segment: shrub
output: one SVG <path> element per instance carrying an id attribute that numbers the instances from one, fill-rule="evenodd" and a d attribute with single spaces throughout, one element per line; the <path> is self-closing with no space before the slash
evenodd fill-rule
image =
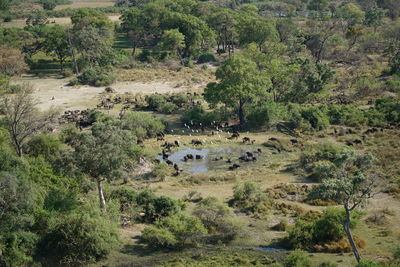
<path id="1" fill-rule="evenodd" d="M 190 245 L 195 245 L 198 243 L 199 237 L 207 232 L 199 219 L 195 217 L 191 217 L 181 214 L 176 214 L 170 217 L 166 217 L 156 221 L 154 226 L 149 226 L 144 229 L 142 233 L 142 241 L 149 246 L 155 248 L 181 248 Z"/>
<path id="2" fill-rule="evenodd" d="M 153 169 L 150 174 L 151 177 L 157 178 L 161 181 L 164 181 L 167 176 L 169 175 L 170 171 L 169 167 L 165 162 L 161 162 L 161 163 L 155 165 Z"/>
<path id="3" fill-rule="evenodd" d="M 150 114 L 135 112 L 128 112 L 124 114 L 122 121 L 123 128 L 132 131 L 138 139 L 142 139 L 146 137 L 150 137 L 154 136 L 158 133 L 165 131 L 165 126 L 160 119 Z"/>
<path id="4" fill-rule="evenodd" d="M 221 122 L 221 115 L 217 112 L 216 111 L 212 112 L 206 112 L 203 107 L 199 106 L 197 106 L 188 110 L 182 115 L 181 120 L 184 123 L 189 123 L 193 122 L 193 124 L 198 125 L 200 125 L 200 123 L 205 126 L 207 125 L 211 125 L 214 121 L 217 122 Z"/>
<path id="5" fill-rule="evenodd" d="M 193 212 L 193 215 L 199 218 L 210 234 L 215 234 L 218 240 L 227 241 L 233 240 L 236 236 L 240 230 L 240 226 L 234 221 L 233 214 L 232 210 L 228 206 L 224 204 L 219 201 L 214 197 L 207 197 L 199 202 L 196 206 Z"/>
<path id="6" fill-rule="evenodd" d="M 319 144 L 312 147 L 303 151 L 300 157 L 300 163 L 302 167 L 309 171 L 312 170 L 316 162 L 321 161 L 327 161 L 331 162 L 337 166 L 341 166 L 346 160 L 355 155 L 354 150 L 346 147 L 337 145 L 330 143 L 322 143 L 324 144 Z"/>
<path id="7" fill-rule="evenodd" d="M 164 114 L 171 114 L 175 112 L 178 108 L 178 106 L 173 103 L 169 102 L 165 102 L 167 103 L 163 103 L 159 108 L 158 111 Z"/>
<path id="8" fill-rule="evenodd" d="M 111 199 L 118 200 L 120 204 L 120 211 L 123 212 L 129 210 L 130 207 L 136 202 L 137 194 L 134 190 L 130 188 L 125 186 L 121 186 L 112 190 L 109 197 Z"/>
<path id="9" fill-rule="evenodd" d="M 36 248 L 38 240 L 38 236 L 34 233 L 22 231 L 6 233 L 0 238 L 0 243 L 2 252 L 2 256 L 0 259 L 0 265 L 5 264 L 4 266 L 26 266 L 33 262 L 33 258 L 32 257 Z"/>
<path id="10" fill-rule="evenodd" d="M 151 110 L 158 111 L 159 111 L 160 107 L 166 103 L 167 102 L 166 97 L 165 95 L 158 94 L 154 94 L 149 96 L 148 96 L 147 100 L 148 106 Z"/>
<path id="11" fill-rule="evenodd" d="M 329 119 L 327 115 L 321 108 L 317 107 L 304 107 L 301 112 L 301 116 L 310 124 L 312 128 L 319 131 L 324 129 L 329 126 Z"/>
<path id="12" fill-rule="evenodd" d="M 337 170 L 337 168 L 334 163 L 325 160 L 321 160 L 314 163 L 312 169 L 312 173 L 310 176 L 314 181 L 319 182 L 323 181 L 324 179 L 328 179 L 334 176 Z"/>
<path id="13" fill-rule="evenodd" d="M 82 72 L 82 74 L 77 77 L 79 83 L 81 84 L 85 84 L 95 86 L 106 86 L 110 85 L 116 80 L 116 76 L 114 72 L 111 67 L 99 67 L 97 66 L 92 68 L 88 68 Z"/>
<path id="14" fill-rule="evenodd" d="M 266 194 L 262 192 L 257 185 L 249 181 L 247 181 L 241 184 L 237 184 L 234 188 L 234 192 L 233 199 L 229 202 L 235 207 L 246 210 L 248 213 L 252 213 L 256 216 L 262 216 L 268 213 L 269 209 L 272 204 L 271 200 L 270 200 Z"/>
<path id="15" fill-rule="evenodd" d="M 288 105 L 288 110 L 290 121 L 291 127 L 294 128 L 300 129 L 304 131 L 318 130 L 322 130 L 329 126 L 329 118 L 327 114 L 326 108 L 323 106 L 318 107 L 316 106 L 302 106 L 294 104 Z"/>
<path id="16" fill-rule="evenodd" d="M 215 62 L 216 60 L 215 56 L 214 55 L 210 53 L 205 53 L 207 54 L 203 54 L 198 57 L 197 63 L 199 64 L 211 62 Z"/>
<path id="17" fill-rule="evenodd" d="M 332 105 L 328 107 L 328 112 L 329 120 L 331 124 L 340 125 L 353 126 L 358 126 L 363 124 L 367 121 L 366 120 L 364 113 L 355 106 L 353 105 Z"/>
<path id="18" fill-rule="evenodd" d="M 375 107 L 379 112 L 383 113 L 385 117 L 388 122 L 400 122 L 400 102 L 396 101 L 393 97 L 388 97 L 384 98 L 376 99 L 375 103 Z"/>
<path id="19" fill-rule="evenodd" d="M 322 216 L 311 221 L 302 219 L 298 219 L 294 227 L 290 230 L 288 239 L 293 248 L 297 248 L 331 252 L 343 252 L 351 248 L 347 240 L 341 223 L 344 217 L 344 211 L 338 208 L 327 208 L 324 212 Z M 353 229 L 357 225 L 359 218 L 359 213 L 353 213 L 350 227 Z M 359 237 L 357 242 L 361 248 L 366 245 Z"/>
<path id="20" fill-rule="evenodd" d="M 44 247 L 43 251 L 47 254 L 53 256 L 57 256 L 61 262 L 67 262 L 71 263 L 82 262 L 93 262 L 103 258 L 119 245 L 119 235 L 117 226 L 98 212 L 96 213 L 86 210 L 75 212 L 64 217 L 44 236 L 42 243 Z"/>
<path id="21" fill-rule="evenodd" d="M 157 197 L 153 192 L 148 190 L 144 190 L 137 195 L 136 201 L 137 205 L 139 205 L 144 213 L 145 214 L 143 218 L 146 222 L 153 222 L 160 218 L 170 216 L 179 212 L 183 207 L 179 202 L 168 197 L 164 196 Z"/>
<path id="22" fill-rule="evenodd" d="M 284 267 L 310 267 L 312 266 L 312 262 L 307 253 L 301 250 L 296 250 L 292 252 L 291 252 L 287 258 L 284 263 Z"/>
<path id="23" fill-rule="evenodd" d="M 52 137 L 44 134 L 41 134 L 34 137 L 28 142 L 27 147 L 28 154 L 33 157 L 43 156 L 47 161 L 52 161 L 52 159 L 54 159 L 61 148 L 61 143 L 59 140 Z"/>
<path id="24" fill-rule="evenodd" d="M 250 128 L 259 128 L 264 126 L 268 126 L 268 127 L 273 125 L 279 121 L 285 119 L 287 114 L 287 109 L 281 104 L 273 102 L 268 102 L 260 107 L 256 107 L 249 111 L 246 119 L 247 123 Z"/>
<path id="25" fill-rule="evenodd" d="M 48 10 L 53 10 L 56 6 L 56 2 L 52 0 L 41 0 L 41 3 L 43 7 L 43 9 Z"/>

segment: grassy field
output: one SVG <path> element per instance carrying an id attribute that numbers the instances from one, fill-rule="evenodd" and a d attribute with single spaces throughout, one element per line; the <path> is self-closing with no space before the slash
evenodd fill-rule
<path id="1" fill-rule="evenodd" d="M 227 167 L 200 174 L 192 174 L 186 173 L 177 177 L 171 175 L 163 181 L 151 180 L 143 180 L 141 176 L 133 177 L 128 185 L 137 188 L 147 187 L 153 189 L 158 195 L 166 195 L 176 199 L 182 198 L 191 191 L 195 190 L 203 197 L 214 196 L 226 203 L 232 198 L 234 185 L 243 181 L 251 181 L 256 183 L 263 191 L 278 184 L 290 184 L 299 185 L 312 183 L 290 170 L 297 164 L 299 156 L 303 148 L 290 145 L 289 136 L 273 131 L 268 131 L 256 133 L 242 133 L 255 141 L 254 145 L 243 144 L 240 140 L 227 140 L 229 133 L 222 133 L 212 136 L 208 132 L 201 134 L 181 132 L 183 128 L 176 122 L 178 115 L 158 115 L 171 122 L 175 120 L 173 127 L 175 134 L 166 136 L 166 141 L 171 142 L 178 139 L 184 147 L 189 146 L 192 139 L 196 138 L 204 141 L 203 148 L 226 147 L 254 151 L 259 147 L 263 151 L 256 164 L 242 167 L 235 171 L 228 171 Z M 385 261 L 392 256 L 393 249 L 400 243 L 400 227 L 396 222 L 400 220 L 400 209 L 399 200 L 382 192 L 371 200 L 363 211 L 361 222 L 353 233 L 363 238 L 368 244 L 361 252 L 364 257 Z M 226 248 L 211 248 L 203 247 L 199 250 L 209 249 L 211 254 L 220 249 L 233 251 L 235 255 L 243 260 L 243 264 L 237 266 L 253 266 L 245 260 L 248 254 L 248 249 L 256 250 L 258 256 L 252 255 L 256 259 L 259 255 L 258 247 L 273 246 L 288 233 L 271 230 L 283 217 L 292 225 L 299 214 L 309 211 L 323 211 L 325 207 L 313 206 L 294 200 L 280 198 L 277 202 L 295 207 L 296 212 L 284 213 L 273 209 L 263 216 L 259 217 L 237 212 L 236 216 L 243 226 L 243 232 Z M 123 266 L 145 266 L 157 263 L 161 266 L 197 266 L 191 261 L 199 249 L 188 249 L 181 253 L 174 251 L 151 251 L 139 243 L 140 232 L 144 225 L 138 224 L 123 229 L 122 234 L 124 245 L 107 260 L 96 265 Z M 356 264 L 352 253 L 311 253 L 312 260 L 316 263 L 331 261 L 342 267 L 347 267 Z M 342 143 L 341 139 L 337 140 L 328 134 L 334 130 L 328 129 L 323 137 L 314 135 L 304 135 L 301 140 L 305 147 L 314 143 L 333 142 Z M 271 137 L 277 137 L 287 148 L 287 152 L 277 153 L 272 149 L 266 148 L 263 144 Z M 151 138 L 145 142 L 146 149 L 154 155 L 160 152 L 160 143 Z M 186 211 L 189 215 L 195 204 L 189 202 Z M 383 222 L 372 219 L 383 213 L 385 218 Z M 277 256 L 284 257 L 287 252 L 278 252 Z M 267 252 L 260 252 L 265 257 L 271 257 Z M 215 262 L 219 262 L 219 257 L 210 257 Z M 214 266 L 205 260 L 204 266 Z M 380 137 L 371 137 L 370 143 Z M 361 151 L 366 148 L 361 146 L 357 149 Z M 393 130 L 393 134 L 398 134 L 399 130 Z"/>

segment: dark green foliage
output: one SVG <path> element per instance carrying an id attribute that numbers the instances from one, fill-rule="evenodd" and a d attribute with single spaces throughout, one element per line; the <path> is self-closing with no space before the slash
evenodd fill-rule
<path id="1" fill-rule="evenodd" d="M 27 152 L 30 156 L 35 157 L 43 156 L 47 161 L 54 161 L 55 158 L 60 151 L 61 147 L 61 142 L 57 139 L 48 135 L 42 134 L 40 134 L 31 139 L 27 144 Z"/>
<path id="2" fill-rule="evenodd" d="M 199 219 L 195 217 L 191 217 L 181 214 L 177 214 L 172 216 L 163 218 L 155 222 L 154 226 L 149 226 L 145 228 L 142 232 L 142 241 L 149 246 L 155 248 L 181 248 L 189 245 L 194 246 L 197 244 L 202 235 L 206 233 L 206 230 Z"/>
<path id="3" fill-rule="evenodd" d="M 53 0 L 41 0 L 41 3 L 43 7 L 43 9 L 48 10 L 52 10 L 56 7 L 57 3 Z"/>
<path id="4" fill-rule="evenodd" d="M 207 54 L 203 54 L 198 57 L 197 63 L 200 64 L 212 62 L 215 62 L 216 60 L 215 56 L 214 55 L 210 53 L 205 53 Z"/>
<path id="5" fill-rule="evenodd" d="M 205 111 L 205 109 L 201 106 L 197 106 L 190 109 L 189 109 L 182 115 L 181 120 L 184 123 L 189 123 L 193 122 L 193 124 L 198 125 L 202 124 L 202 125 L 206 126 L 210 126 L 214 121 L 217 122 L 221 122 L 221 116 L 217 111 L 209 112 Z"/>
<path id="6" fill-rule="evenodd" d="M 290 120 L 290 124 L 291 124 L 293 128 L 297 128 L 306 131 L 318 130 L 322 130 L 329 126 L 329 118 L 324 107 L 325 106 L 301 106 L 293 104 L 288 106 L 288 111 Z"/>
<path id="7" fill-rule="evenodd" d="M 114 249 L 119 245 L 119 233 L 116 224 L 101 215 L 97 209 L 91 210 L 94 207 L 86 207 L 86 209 L 69 214 L 59 220 L 59 222 L 44 236 L 41 242 L 43 247 L 43 252 L 47 255 L 55 258 L 62 262 L 68 263 L 89 262 L 93 262 L 105 257 Z"/>
<path id="8" fill-rule="evenodd" d="M 331 242 L 337 242 L 346 236 L 342 225 L 342 221 L 345 217 L 345 213 L 341 209 L 335 208 L 327 208 L 322 216 L 313 220 L 306 220 L 298 219 L 294 227 L 289 232 L 288 240 L 292 247 L 309 250 L 315 249 L 316 245 L 320 245 L 327 244 Z M 355 228 L 358 222 L 359 214 L 353 213 L 352 219 L 351 228 Z"/>
<path id="9" fill-rule="evenodd" d="M 261 128 L 265 126 L 269 127 L 272 126 L 278 122 L 287 119 L 287 108 L 283 105 L 279 103 L 273 102 L 265 102 L 262 106 L 253 108 L 249 110 L 246 119 L 248 127 L 253 128 Z"/>
<path id="10" fill-rule="evenodd" d="M 88 68 L 84 70 L 82 74 L 78 76 L 78 82 L 81 84 L 85 84 L 95 86 L 106 86 L 110 85 L 115 81 L 116 77 L 114 72 L 112 68 L 92 67 L 94 68 Z"/>
<path id="11" fill-rule="evenodd" d="M 395 100 L 394 98 L 388 97 L 386 98 L 381 98 L 376 100 L 375 102 L 375 106 L 376 110 L 382 113 L 385 117 L 388 122 L 400 122 L 400 102 Z"/>
<path id="12" fill-rule="evenodd" d="M 124 114 L 122 122 L 122 127 L 127 130 L 131 131 L 138 139 L 142 139 L 148 137 L 152 137 L 159 133 L 163 132 L 165 130 L 165 126 L 162 121 L 158 118 L 150 114 L 137 112 L 128 112 Z"/>
<path id="13" fill-rule="evenodd" d="M 362 111 L 355 106 L 353 105 L 333 105 L 328 107 L 328 112 L 329 120 L 331 124 L 340 125 L 353 126 L 359 126 L 365 123 L 366 121 L 366 117 L 363 111 Z"/>

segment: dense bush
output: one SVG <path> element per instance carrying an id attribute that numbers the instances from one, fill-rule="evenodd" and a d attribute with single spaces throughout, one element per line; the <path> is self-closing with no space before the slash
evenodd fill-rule
<path id="1" fill-rule="evenodd" d="M 287 108 L 281 104 L 273 102 L 268 102 L 259 107 L 254 107 L 253 109 L 249 110 L 246 119 L 248 127 L 253 128 L 259 128 L 265 126 L 271 126 L 278 122 L 287 119 Z"/>
<path id="2" fill-rule="evenodd" d="M 356 106 L 352 105 L 332 105 L 328 107 L 328 114 L 330 123 L 335 125 L 358 126 L 363 124 L 366 122 L 366 118 L 364 112 L 358 109 Z"/>
<path id="3" fill-rule="evenodd" d="M 85 69 L 77 78 L 79 83 L 82 84 L 90 85 L 95 86 L 106 86 L 110 85 L 116 80 L 116 76 L 114 72 L 111 68 L 101 67 L 95 66 L 97 67 L 89 68 Z"/>
<path id="4" fill-rule="evenodd" d="M 173 103 L 169 102 L 165 102 L 167 103 L 163 103 L 159 108 L 158 111 L 164 114 L 171 114 L 175 112 L 178 108 L 178 106 Z"/>
<path id="5" fill-rule="evenodd" d="M 212 112 L 206 112 L 204 108 L 200 106 L 196 106 L 188 110 L 182 115 L 181 120 L 184 123 L 189 123 L 193 122 L 194 125 L 200 125 L 200 124 L 205 126 L 212 125 L 213 122 L 221 122 L 221 115 L 217 112 L 216 111 Z"/>
<path id="6" fill-rule="evenodd" d="M 135 136 L 139 139 L 142 139 L 146 137 L 150 137 L 154 136 L 158 133 L 165 131 L 165 126 L 160 119 L 150 114 L 137 112 L 128 112 L 124 114 L 122 121 L 123 128 L 132 131 Z"/>
<path id="7" fill-rule="evenodd" d="M 48 161 L 53 161 L 59 152 L 61 148 L 61 142 L 57 139 L 47 135 L 43 134 L 36 136 L 29 141 L 27 145 L 27 152 L 30 156 L 35 157 L 42 156 Z"/>
<path id="8" fill-rule="evenodd" d="M 128 212 L 132 218 L 140 221 L 149 222 L 153 222 L 160 218 L 169 216 L 177 213 L 184 208 L 183 204 L 178 201 L 173 199 L 166 196 L 156 196 L 153 191 L 145 190 L 141 191 L 137 193 L 125 187 L 123 187 L 116 189 L 112 190 L 110 194 L 110 198 L 120 201 L 120 210 L 123 212 Z M 143 217 L 138 215 L 143 212 Z"/>
<path id="9" fill-rule="evenodd" d="M 214 240 L 221 240 L 227 242 L 232 240 L 236 237 L 240 230 L 240 226 L 234 218 L 232 210 L 226 205 L 214 197 L 209 197 L 202 200 L 198 203 L 193 211 L 193 215 L 199 218 L 212 236 Z"/>
<path id="10" fill-rule="evenodd" d="M 287 258 L 284 263 L 284 267 L 310 267 L 312 266 L 312 262 L 310 258 L 307 253 L 301 250 L 296 250 L 292 252 L 291 252 Z"/>
<path id="11" fill-rule="evenodd" d="M 149 246 L 155 248 L 181 248 L 189 245 L 193 246 L 197 244 L 202 235 L 207 232 L 199 219 L 195 217 L 191 217 L 181 214 L 175 214 L 175 215 L 167 217 L 160 219 L 155 222 L 154 226 L 149 226 L 145 228 L 142 232 L 142 241 Z"/>
<path id="12" fill-rule="evenodd" d="M 314 220 L 308 220 L 298 219 L 294 227 L 289 232 L 288 240 L 292 247 L 301 249 L 334 252 L 347 252 L 351 248 L 346 239 L 345 233 L 343 229 L 342 222 L 345 215 L 341 209 L 335 208 L 327 208 L 324 212 L 322 216 Z M 352 214 L 351 227 L 352 229 L 356 227 L 359 217 L 358 213 Z M 356 242 L 361 246 L 366 246 L 359 238 Z"/>
<path id="13" fill-rule="evenodd" d="M 395 100 L 394 98 L 388 97 L 387 98 L 383 98 L 375 100 L 375 107 L 379 112 L 383 113 L 385 117 L 388 122 L 400 122 L 400 102 Z"/>
<path id="14" fill-rule="evenodd" d="M 341 146 L 330 143 L 323 143 L 310 147 L 303 151 L 300 157 L 300 163 L 303 168 L 310 171 L 314 169 L 316 162 L 323 161 L 328 161 L 336 165 L 336 166 L 340 166 L 344 162 L 351 157 L 353 157 L 355 154 L 354 150 L 344 146 Z"/>
<path id="15" fill-rule="evenodd" d="M 65 216 L 45 235 L 42 241 L 44 253 L 49 256 L 58 258 L 62 262 L 70 263 L 91 262 L 98 260 L 106 256 L 119 245 L 119 232 L 116 224 L 106 218 L 98 212 L 91 212 L 88 210 L 81 210 Z"/>
<path id="16" fill-rule="evenodd" d="M 215 62 L 216 60 L 215 56 L 214 55 L 210 53 L 205 53 L 207 54 L 203 54 L 198 57 L 197 63 L 199 64 L 211 62 Z"/>

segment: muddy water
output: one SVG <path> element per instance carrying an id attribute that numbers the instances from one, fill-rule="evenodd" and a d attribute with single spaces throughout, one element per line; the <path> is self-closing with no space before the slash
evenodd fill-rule
<path id="1" fill-rule="evenodd" d="M 185 147 L 185 148 L 175 151 L 168 157 L 168 159 L 190 173 L 194 174 L 203 173 L 214 170 L 226 170 L 234 163 L 237 163 L 244 167 L 254 165 L 256 162 L 247 162 L 243 163 L 239 162 L 238 157 L 245 155 L 246 151 L 253 151 L 248 149 L 232 148 L 228 147 L 208 148 L 195 148 Z M 193 156 L 200 155 L 203 159 L 197 159 L 189 160 L 185 162 L 183 159 L 187 154 L 192 154 Z M 157 158 L 163 162 L 161 154 Z M 227 159 L 231 159 L 232 163 L 227 163 Z M 258 157 L 260 155 L 254 155 Z M 218 158 L 222 157 L 222 159 Z"/>

